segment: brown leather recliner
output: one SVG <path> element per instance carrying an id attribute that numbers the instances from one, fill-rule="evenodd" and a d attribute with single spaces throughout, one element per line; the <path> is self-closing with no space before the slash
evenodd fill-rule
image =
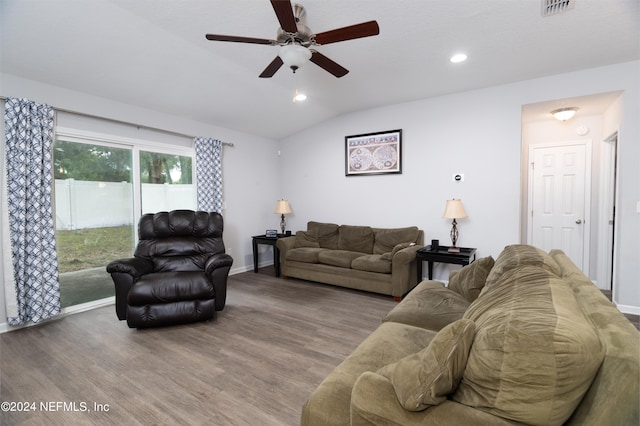
<path id="1" fill-rule="evenodd" d="M 117 317 L 121 320 L 126 319 L 129 327 L 138 328 L 186 323 L 214 319 L 216 311 L 222 311 L 226 302 L 227 276 L 234 260 L 226 253 L 222 237 L 223 229 L 223 218 L 219 213 L 187 210 L 176 210 L 142 215 L 138 227 L 139 242 L 132 258 L 118 260 L 107 264 L 107 270 L 114 280 Z"/>

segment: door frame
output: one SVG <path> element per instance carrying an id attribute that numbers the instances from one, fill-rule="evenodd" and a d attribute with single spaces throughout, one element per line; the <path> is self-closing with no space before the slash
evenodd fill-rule
<path id="1" fill-rule="evenodd" d="M 600 147 L 601 162 L 600 167 L 600 202 L 598 234 L 598 260 L 597 285 L 600 289 L 613 291 L 613 284 L 617 270 L 613 266 L 617 257 L 615 241 L 617 237 L 616 214 L 618 191 L 617 157 L 619 141 L 619 129 L 602 140 Z M 609 224 L 611 209 L 613 209 L 613 227 Z"/>
<path id="2" fill-rule="evenodd" d="M 585 145 L 585 167 L 584 198 L 584 216 L 583 220 L 584 226 L 583 261 L 582 272 L 589 276 L 590 261 L 591 215 L 591 199 L 592 185 L 591 181 L 592 161 L 592 139 L 582 139 L 578 140 L 574 140 L 534 143 L 530 144 L 528 150 L 527 206 L 527 243 L 532 242 L 533 226 L 532 218 L 533 212 L 532 208 L 533 204 L 533 167 L 534 149 L 541 148 L 552 148 L 576 145 Z"/>

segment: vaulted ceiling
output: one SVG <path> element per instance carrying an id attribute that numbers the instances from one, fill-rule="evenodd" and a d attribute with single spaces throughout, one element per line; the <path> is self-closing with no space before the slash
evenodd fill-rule
<path id="1" fill-rule="evenodd" d="M 351 71 L 338 79 L 310 62 L 294 74 L 284 66 L 269 80 L 257 77 L 276 56 L 278 48 L 273 46 L 207 41 L 204 34 L 211 33 L 274 39 L 279 25 L 269 0 L 0 0 L 0 71 L 6 73 L 219 126 L 278 139 L 344 113 L 577 70 L 640 59 L 640 0 L 572 0 L 572 9 L 544 18 L 541 12 L 543 0 L 299 0 L 307 12 L 307 25 L 316 33 L 375 19 L 380 27 L 380 35 L 321 46 L 316 49 Z M 467 62 L 452 64 L 448 58 L 459 51 L 468 54 Z M 309 98 L 304 102 L 292 103 L 295 89 L 304 90 Z M 2 95 L 15 96 L 2 90 Z"/>

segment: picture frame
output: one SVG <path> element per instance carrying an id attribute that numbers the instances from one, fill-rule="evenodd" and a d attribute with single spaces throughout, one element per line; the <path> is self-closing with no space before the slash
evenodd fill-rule
<path id="1" fill-rule="evenodd" d="M 278 234 L 277 230 L 266 230 L 265 232 L 265 236 L 268 238 L 277 238 Z"/>
<path id="2" fill-rule="evenodd" d="M 402 129 L 347 136 L 345 138 L 345 176 L 356 176 L 386 174 L 402 174 Z"/>

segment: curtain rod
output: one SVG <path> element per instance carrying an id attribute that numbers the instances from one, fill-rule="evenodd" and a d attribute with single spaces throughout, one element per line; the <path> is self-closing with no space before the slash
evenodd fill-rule
<path id="1" fill-rule="evenodd" d="M 81 112 L 60 108 L 53 107 L 56 112 L 61 112 L 73 114 L 107 121 L 131 126 L 135 127 L 139 129 L 144 129 L 148 130 L 157 131 L 167 134 L 195 139 L 197 137 L 191 135 L 151 126 L 142 125 L 117 119 L 103 117 L 96 115 Z M 222 142 L 222 145 L 225 146 L 234 147 L 233 143 L 226 142 Z M 0 100 L 6 100 L 7 98 L 3 96 L 0 96 Z"/>

